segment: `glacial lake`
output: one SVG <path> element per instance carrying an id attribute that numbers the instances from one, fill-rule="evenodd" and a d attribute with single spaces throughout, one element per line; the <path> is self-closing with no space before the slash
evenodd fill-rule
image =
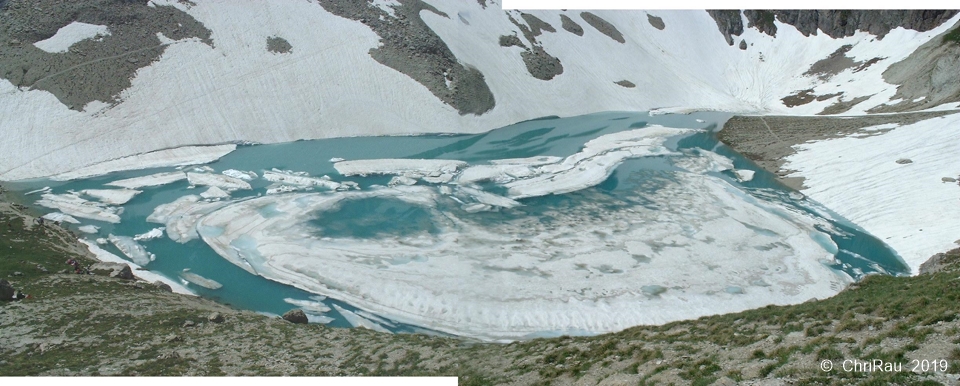
<path id="1" fill-rule="evenodd" d="M 21 193 L 50 188 L 24 196 L 27 203 L 57 196 L 33 207 L 43 213 L 65 212 L 80 222 L 62 224 L 101 248 L 129 260 L 119 245 L 137 245 L 153 256 L 143 267 L 179 282 L 197 294 L 235 307 L 276 315 L 301 306 L 314 321 L 338 327 L 361 326 L 398 333 L 440 333 L 495 340 L 615 331 L 640 323 L 656 323 L 829 296 L 868 274 L 908 275 L 909 269 L 886 244 L 815 202 L 777 182 L 775 177 L 716 140 L 716 131 L 731 114 L 703 112 L 684 115 L 608 112 L 568 118 L 541 118 L 474 135 L 339 138 L 268 145 L 246 145 L 208 165 L 135 170 L 74 181 L 31 180 L 6 184 Z M 123 205 L 79 204 L 77 200 L 98 203 L 95 193 L 115 181 L 178 171 L 193 174 L 164 185 L 136 187 L 140 192 Z M 60 202 L 95 206 L 117 216 L 119 223 L 83 218 Z M 251 188 L 232 189 L 223 183 L 224 172 Z M 411 166 L 394 159 L 452 161 Z M 162 237 L 128 240 L 164 226 Z M 223 287 L 210 289 L 187 277 L 213 280 Z M 95 233 L 79 232 L 81 226 L 97 225 Z M 170 237 L 171 226 L 185 233 Z M 384 160 L 350 165 L 354 160 Z"/>

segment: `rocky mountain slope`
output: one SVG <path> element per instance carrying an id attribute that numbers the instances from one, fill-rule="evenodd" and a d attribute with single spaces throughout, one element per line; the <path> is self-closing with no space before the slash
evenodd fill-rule
<path id="1" fill-rule="evenodd" d="M 942 40 L 960 19 L 954 11 L 871 12 L 784 11 L 702 11 L 656 12 L 504 11 L 496 1 L 465 2 L 408 0 L 280 1 L 251 6 L 223 0 L 71 3 L 46 0 L 4 2 L 0 24 L 0 110 L 5 138 L 0 148 L 8 156 L 0 166 L 0 179 L 18 179 L 52 175 L 104 161 L 160 149 L 241 141 L 276 142 L 325 137 L 443 132 L 478 132 L 545 115 L 573 115 L 608 110 L 700 109 L 796 115 L 902 111 L 954 106 L 960 99 L 954 78 L 957 45 Z"/>

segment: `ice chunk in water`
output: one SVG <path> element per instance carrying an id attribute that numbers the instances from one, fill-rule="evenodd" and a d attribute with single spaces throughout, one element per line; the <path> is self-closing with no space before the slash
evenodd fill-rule
<path id="1" fill-rule="evenodd" d="M 141 266 L 149 264 L 156 257 L 151 253 L 147 252 L 145 248 L 134 240 L 133 238 L 125 236 L 117 236 L 110 234 L 108 238 L 122 253 L 128 257 L 135 263 Z"/>

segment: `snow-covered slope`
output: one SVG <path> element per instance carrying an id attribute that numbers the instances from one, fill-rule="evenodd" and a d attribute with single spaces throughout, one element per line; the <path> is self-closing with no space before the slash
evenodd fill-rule
<path id="1" fill-rule="evenodd" d="M 411 76 L 375 61 L 369 52 L 382 44 L 380 36 L 364 23 L 337 16 L 314 1 L 275 1 L 252 4 L 223 0 L 197 0 L 195 5 L 171 0 L 152 0 L 151 7 L 173 6 L 190 15 L 211 31 L 212 45 L 198 38 L 175 40 L 159 35 L 166 48 L 160 59 L 141 68 L 116 101 L 92 101 L 81 109 L 71 110 L 48 91 L 17 86 L 0 78 L 0 127 L 6 138 L 0 143 L 0 179 L 20 179 L 58 174 L 126 156 L 182 146 L 218 144 L 237 141 L 280 142 L 309 138 L 437 132 L 481 132 L 526 119 L 549 115 L 573 115 L 608 110 L 701 109 L 784 114 L 816 114 L 841 99 L 868 98 L 849 111 L 855 114 L 889 101 L 897 88 L 883 81 L 881 72 L 960 20 L 960 15 L 926 33 L 897 27 L 880 40 L 863 31 L 841 40 L 822 35 L 805 37 L 792 26 L 776 22 L 778 32 L 775 38 L 749 28 L 739 37 L 748 42 L 746 49 L 728 45 L 713 19 L 703 11 L 652 12 L 665 24 L 662 30 L 649 21 L 645 12 L 592 12 L 622 34 L 623 44 L 592 26 L 578 10 L 529 12 L 553 28 L 538 28 L 517 12 L 505 12 L 494 2 L 429 0 L 435 10 L 421 10 L 419 16 L 445 43 L 459 64 L 480 71 L 496 102 L 492 109 L 479 115 L 461 113 Z M 803 75 L 817 62 L 849 44 L 846 56 L 863 63 L 879 58 L 865 68 L 847 68 L 827 80 L 817 75 Z M 524 62 L 523 47 L 540 49 L 559 60 L 563 71 L 547 81 L 533 77 Z M 780 100 L 803 89 L 823 98 L 790 108 Z M 268 50 L 267 40 L 279 37 L 290 44 L 289 50 Z M 582 29 L 581 36 L 562 27 L 561 14 Z M 517 36 L 522 46 L 501 46 L 501 36 Z M 396 4 L 380 2 L 369 6 L 389 10 Z M 524 33 L 536 29 L 533 41 Z M 451 91 L 459 86 L 448 81 Z"/>

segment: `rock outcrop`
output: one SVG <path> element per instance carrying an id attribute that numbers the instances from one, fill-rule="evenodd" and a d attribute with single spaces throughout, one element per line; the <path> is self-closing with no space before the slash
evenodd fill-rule
<path id="1" fill-rule="evenodd" d="M 9 282 L 3 279 L 0 279 L 0 300 L 4 301 L 13 300 L 15 295 L 16 290 L 14 288 Z"/>
<path id="2" fill-rule="evenodd" d="M 754 28 L 771 36 L 776 36 L 777 29 L 774 20 L 794 27 L 805 36 L 815 35 L 822 32 L 833 38 L 852 36 L 858 31 L 866 31 L 881 39 L 890 31 L 898 27 L 920 31 L 928 31 L 944 23 L 956 14 L 958 10 L 745 10 L 741 13 L 748 21 L 748 28 Z M 729 45 L 733 45 L 733 36 L 740 36 L 744 29 L 740 10 L 710 10 L 709 14 L 716 22 L 720 31 Z"/>
<path id="3" fill-rule="evenodd" d="M 99 262 L 90 267 L 89 271 L 95 274 L 126 280 L 133 280 L 134 276 L 131 269 L 128 264 L 119 263 Z"/>
<path id="4" fill-rule="evenodd" d="M 306 314 L 300 309 L 294 309 L 285 313 L 282 317 L 283 319 L 295 324 L 304 324 L 309 323 Z"/>

